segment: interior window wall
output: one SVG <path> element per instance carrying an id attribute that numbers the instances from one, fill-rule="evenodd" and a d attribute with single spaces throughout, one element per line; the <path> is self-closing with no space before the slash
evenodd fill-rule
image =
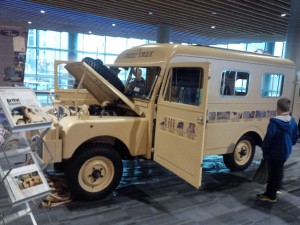
<path id="1" fill-rule="evenodd" d="M 127 49 L 127 39 L 125 38 L 111 37 L 107 36 L 106 39 L 106 53 L 115 54 L 119 54 L 123 51 Z"/>
<path id="2" fill-rule="evenodd" d="M 148 41 L 143 39 L 144 40 L 138 39 L 129 38 L 128 40 L 127 38 L 127 49 L 128 49 L 135 46 L 142 45 L 148 43 Z"/>
<path id="3" fill-rule="evenodd" d="M 285 51 L 285 43 L 283 42 L 276 42 L 275 45 L 274 52 L 274 56 L 281 57 L 282 57 Z"/>
<path id="4" fill-rule="evenodd" d="M 106 64 L 112 64 L 116 58 L 118 54 L 127 49 L 136 46 L 150 42 L 147 40 L 142 40 L 130 38 L 131 39 L 105 36 L 100 36 L 88 34 L 75 34 L 76 38 L 71 38 L 67 32 L 60 32 L 41 30 L 30 29 L 28 35 L 25 74 L 24 85 L 38 91 L 51 91 L 54 87 L 54 60 L 63 60 L 67 61 L 71 58 L 70 54 L 75 55 L 75 60 L 80 61 L 85 57 L 89 57 L 102 60 Z M 71 43 L 73 49 L 69 49 L 69 40 L 76 40 L 76 43 Z"/>
<path id="5" fill-rule="evenodd" d="M 228 45 L 223 44 L 220 44 L 216 45 L 211 45 L 209 46 L 214 47 L 221 48 L 228 49 Z"/>
<path id="6" fill-rule="evenodd" d="M 24 85 L 30 87 L 35 90 L 51 91 L 54 87 L 54 60 L 68 60 L 72 57 L 69 56 L 75 52 L 75 60 L 80 61 L 85 57 L 89 57 L 102 60 L 106 64 L 112 64 L 116 58 L 118 54 L 127 49 L 132 47 L 149 43 L 155 43 L 155 41 L 130 38 L 129 39 L 117 37 L 101 36 L 86 34 L 75 34 L 76 38 L 70 38 L 68 32 L 60 32 L 41 30 L 29 29 L 28 38 L 26 60 Z M 253 52 L 258 49 L 265 49 L 265 42 L 260 43 L 246 43 L 222 45 L 213 45 L 216 47 Z M 275 45 L 274 55 L 280 57 L 283 55 L 285 44 L 282 42 L 276 42 Z M 70 44 L 68 40 L 75 40 L 77 43 L 71 43 L 73 49 L 69 49 Z"/>
<path id="7" fill-rule="evenodd" d="M 210 45 L 213 47 L 223 48 L 227 49 L 238 50 L 243 51 L 254 52 L 258 50 L 262 50 L 264 51 L 266 47 L 266 42 L 263 42 L 259 43 L 248 43 L 234 44 L 230 44 L 226 45 L 224 44 Z M 273 55 L 277 57 L 283 57 L 283 56 L 285 49 L 285 42 L 275 42 L 274 53 Z"/>
<path id="8" fill-rule="evenodd" d="M 242 43 L 238 44 L 228 44 L 228 49 L 240 50 L 241 51 L 246 51 L 246 44 L 245 43 Z"/>
<path id="9" fill-rule="evenodd" d="M 30 47 L 35 47 L 36 45 L 36 30 L 34 29 L 30 29 L 28 32 L 28 41 L 27 46 Z"/>
<path id="10" fill-rule="evenodd" d="M 64 32 L 46 31 L 40 30 L 38 30 L 36 31 L 37 35 L 37 47 L 44 48 L 63 49 L 68 49 L 68 33 Z"/>
<path id="11" fill-rule="evenodd" d="M 105 51 L 105 36 L 89 35 L 82 34 L 78 34 L 78 37 L 77 50 L 83 52 L 92 52 L 97 54 L 98 53 L 104 53 Z"/>
<path id="12" fill-rule="evenodd" d="M 247 51 L 250 52 L 254 52 L 259 49 L 260 49 L 264 50 L 266 46 L 265 42 L 261 43 L 251 43 L 247 44 Z"/>
<path id="13" fill-rule="evenodd" d="M 64 60 L 68 60 L 68 33 L 64 32 L 60 32 L 37 30 L 29 30 L 26 59 L 24 85 L 31 88 L 35 90 L 50 91 L 54 86 L 54 59 Z"/>
<path id="14" fill-rule="evenodd" d="M 104 59 L 105 63 L 106 64 L 113 64 L 117 56 L 118 55 L 112 55 L 106 54 L 105 57 L 105 61 Z"/>

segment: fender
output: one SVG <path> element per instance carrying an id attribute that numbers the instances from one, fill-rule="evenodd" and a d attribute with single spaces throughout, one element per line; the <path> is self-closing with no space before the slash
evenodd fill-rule
<path id="1" fill-rule="evenodd" d="M 99 118 L 99 116 L 90 116 L 88 120 L 82 120 L 77 117 L 70 116 L 62 119 L 59 124 L 62 129 L 60 132 L 60 137 L 63 141 L 63 148 L 62 158 L 67 159 L 71 158 L 73 154 L 79 146 L 95 138 L 103 136 L 108 136 L 116 138 L 122 141 L 127 147 L 129 151 L 132 156 L 146 154 L 148 139 L 148 120 L 144 118 L 136 117 L 105 117 Z"/>

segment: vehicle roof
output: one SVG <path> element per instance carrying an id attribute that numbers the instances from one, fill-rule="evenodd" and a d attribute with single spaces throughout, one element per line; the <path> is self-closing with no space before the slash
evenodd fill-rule
<path id="1" fill-rule="evenodd" d="M 187 56 L 204 58 L 211 59 L 219 59 L 245 62 L 249 62 L 261 64 L 267 64 L 279 66 L 290 67 L 295 67 L 295 63 L 290 60 L 262 54 L 240 51 L 224 49 L 214 47 L 202 46 L 191 45 L 171 44 L 161 44 L 158 43 L 154 44 L 147 44 L 139 46 L 134 47 L 130 49 L 123 51 L 116 59 L 114 64 L 128 64 L 134 65 L 138 63 L 156 63 L 167 62 L 171 58 L 175 56 Z"/>

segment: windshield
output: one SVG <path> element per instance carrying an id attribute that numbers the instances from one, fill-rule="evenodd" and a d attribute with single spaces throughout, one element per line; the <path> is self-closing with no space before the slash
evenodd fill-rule
<path id="1" fill-rule="evenodd" d="M 125 89 L 124 94 L 129 97 L 132 96 L 138 98 L 145 98 L 149 99 L 151 96 L 158 76 L 160 71 L 160 67 L 127 67 L 125 68 L 118 68 L 119 71 L 118 76 L 124 83 L 125 85 Z"/>
<path id="2" fill-rule="evenodd" d="M 118 76 L 118 77 L 124 85 L 125 89 L 123 93 L 128 97 L 143 98 L 150 99 L 157 79 L 160 72 L 160 67 L 125 67 L 109 66 L 108 69 L 112 75 Z M 77 88 L 79 82 L 64 68 L 65 64 L 60 64 L 58 68 L 58 78 L 61 82 L 57 85 L 61 89 L 73 89 Z M 85 88 L 83 85 L 79 88 Z"/>

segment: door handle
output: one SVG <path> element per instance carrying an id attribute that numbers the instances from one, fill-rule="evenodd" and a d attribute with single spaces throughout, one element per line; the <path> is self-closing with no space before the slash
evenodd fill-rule
<path id="1" fill-rule="evenodd" d="M 203 116 L 198 116 L 200 117 L 195 117 L 195 120 L 200 123 L 203 124 L 204 124 L 203 120 L 204 122 Z"/>

